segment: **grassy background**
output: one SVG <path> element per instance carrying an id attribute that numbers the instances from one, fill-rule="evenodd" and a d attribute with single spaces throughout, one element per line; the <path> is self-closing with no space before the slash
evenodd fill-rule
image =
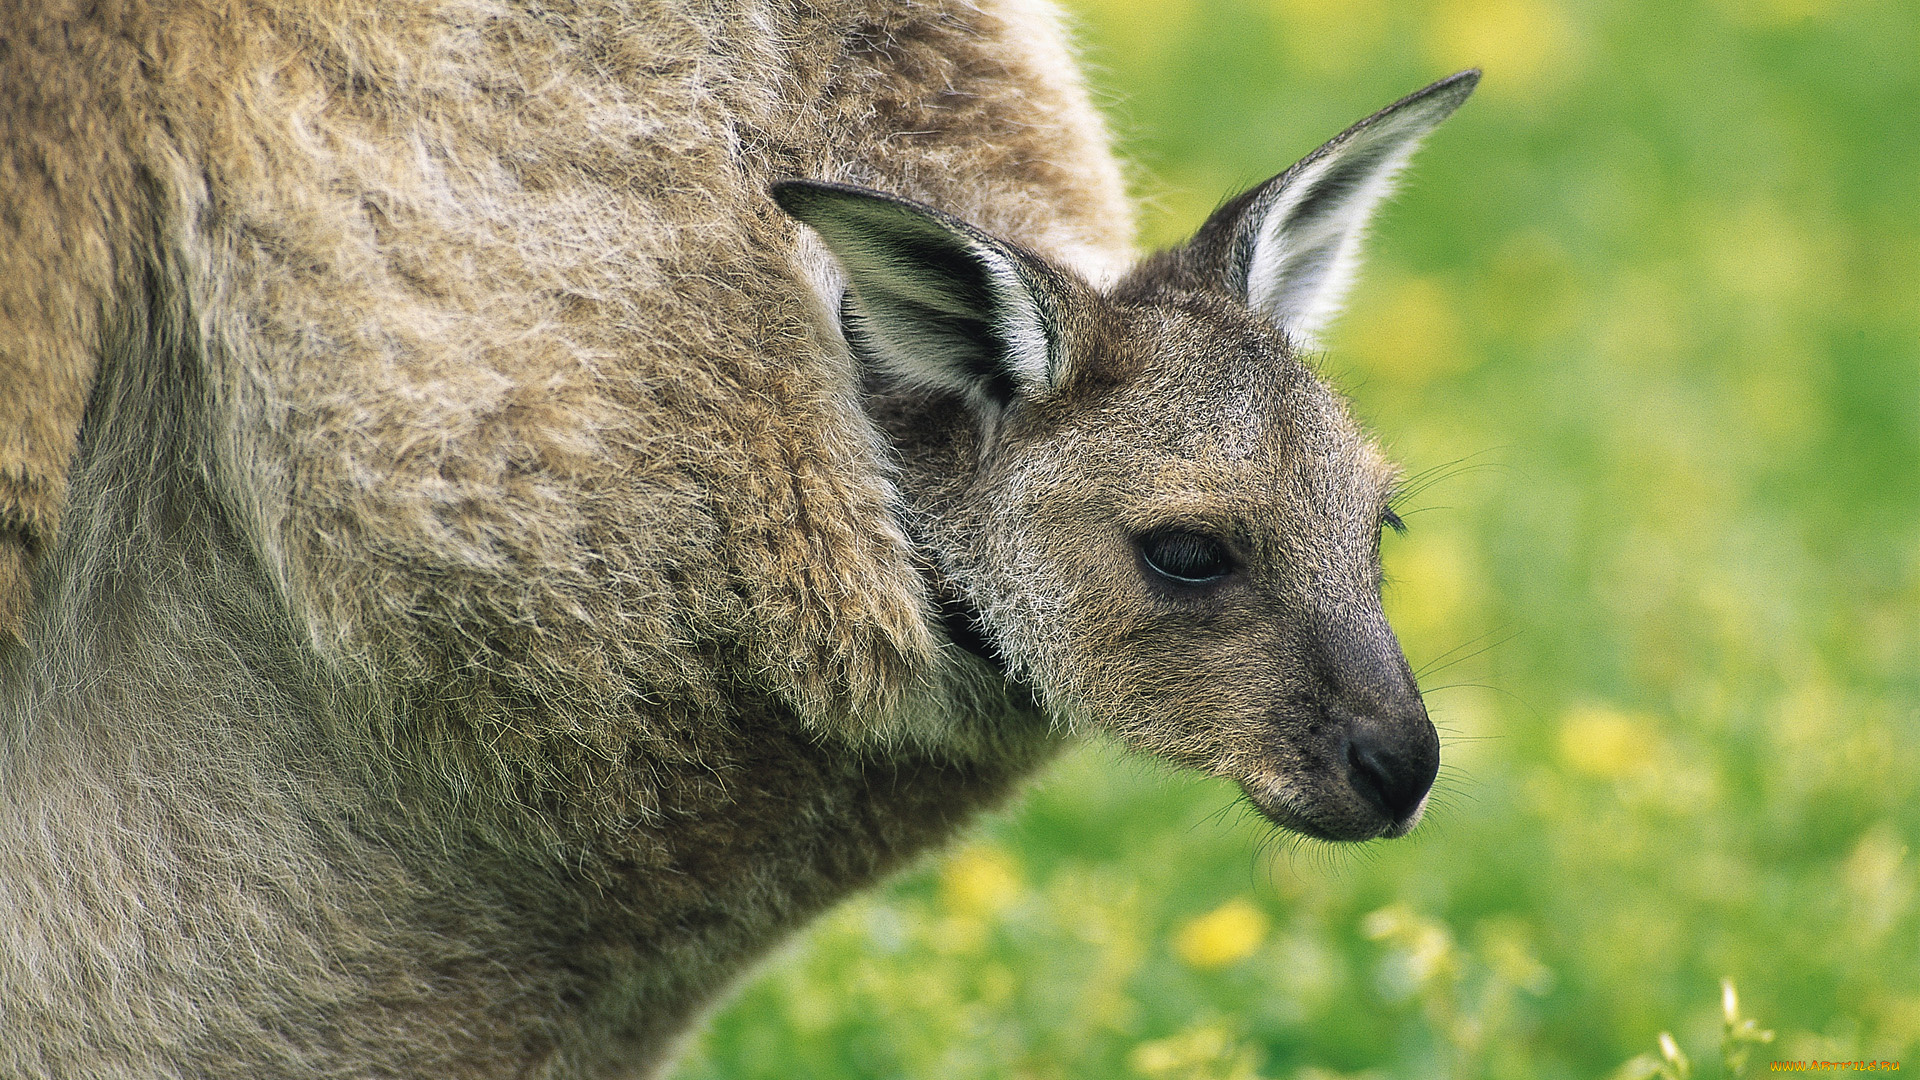
<path id="1" fill-rule="evenodd" d="M 1136 170 L 1149 242 L 1179 240 L 1224 196 L 1273 173 L 1358 117 L 1459 66 L 1484 66 L 1482 92 L 1436 135 L 1376 233 L 1368 270 L 1322 363 L 1408 467 L 1442 478 L 1411 502 L 1409 535 L 1388 538 L 1389 607 L 1448 743 L 1441 804 L 1412 839 L 1337 852 L 1285 845 L 1232 805 L 1235 792 L 1091 745 L 962 850 L 829 917 L 717 1018 L 680 1077 L 1606 1077 L 1669 1030 L 1703 1076 L 1717 1075 L 1722 977 L 1739 985 L 1742 1010 L 1780 1033 L 1746 1071 L 1776 1059 L 1920 1059 L 1920 365 L 1920 12 L 1910 0 L 1156 0 L 1074 0 L 1094 79 Z"/>

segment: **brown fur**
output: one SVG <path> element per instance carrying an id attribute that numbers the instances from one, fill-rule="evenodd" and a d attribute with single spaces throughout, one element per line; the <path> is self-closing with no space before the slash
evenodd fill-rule
<path id="1" fill-rule="evenodd" d="M 79 6 L 53 3 L 10 11 L 0 55 L 0 82 L 9 98 L 0 123 L 0 283 L 0 414 L 0 651 L 14 644 L 27 617 L 32 566 L 53 542 L 65 497 L 67 468 L 101 347 L 102 320 L 137 271 L 126 250 L 127 239 L 152 235 L 137 165 L 137 51 L 125 13 L 107 10 L 80 21 Z"/>
<path id="2" fill-rule="evenodd" d="M 1174 263 L 1150 263 L 1117 285 L 1132 236 L 1117 170 L 1049 13 L 1035 0 L 838 3 L 127 0 L 97 5 L 5 0 L 0 16 L 0 632 L 0 1077 L 657 1076 L 690 1026 L 757 957 L 819 910 L 945 838 L 1086 725 L 1241 781 L 1277 821 L 1354 837 L 1385 830 L 1345 786 L 1341 745 L 1306 735 L 1299 693 L 1334 641 L 1380 641 L 1373 546 L 1389 473 L 1278 331 Z M 774 180 L 797 176 L 859 184 L 930 202 L 1031 253 L 1057 288 L 1070 378 L 1001 418 L 855 369 L 832 314 L 845 271 L 767 197 Z M 1172 614 L 1143 591 L 1125 529 L 1184 507 L 1247 532 L 1265 578 Z M 936 609 L 978 625 L 997 667 L 950 645 Z"/>

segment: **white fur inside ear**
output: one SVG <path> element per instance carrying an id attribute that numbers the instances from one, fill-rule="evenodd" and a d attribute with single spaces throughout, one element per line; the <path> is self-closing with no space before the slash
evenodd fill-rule
<path id="1" fill-rule="evenodd" d="M 960 220 L 934 209 L 863 189 L 806 181 L 787 181 L 773 187 L 774 200 L 818 235 L 819 249 L 802 240 L 795 253 L 796 270 L 816 290 L 833 289 L 829 306 L 855 355 L 904 381 L 960 393 L 990 409 L 1049 388 L 1056 377 L 1049 298 L 1054 287 L 1049 268 Z M 830 252 L 838 273 L 818 260 L 820 248 Z"/>
<path id="2" fill-rule="evenodd" d="M 958 247 L 980 275 L 971 289 L 939 270 L 895 256 L 867 260 L 850 275 L 863 300 L 862 336 L 878 350 L 878 357 L 894 375 L 916 383 L 961 392 L 986 407 L 1007 392 L 1025 396 L 1049 389 L 1054 375 L 1048 315 L 1033 290 L 1009 256 L 989 244 L 963 241 Z M 926 317 L 930 313 L 979 322 L 994 341 L 958 339 L 949 326 Z M 991 355 L 990 370 L 982 361 Z"/>
<path id="3" fill-rule="evenodd" d="M 1007 366 L 1015 384 L 1026 394 L 1050 388 L 1053 371 L 1049 332 L 1045 314 L 1030 288 L 1013 265 L 1001 253 L 975 246 L 973 252 L 987 270 L 987 278 L 995 299 L 994 326 L 1007 345 Z"/>
<path id="4" fill-rule="evenodd" d="M 1248 305 L 1282 328 L 1295 344 L 1310 349 L 1337 315 L 1356 274 L 1365 227 L 1426 134 L 1450 111 L 1411 109 L 1391 114 L 1310 156 L 1284 178 L 1259 215 L 1247 268 Z"/>
<path id="5" fill-rule="evenodd" d="M 813 231 L 804 229 L 797 232 L 794 265 L 815 299 L 825 322 L 837 332 L 841 331 L 839 301 L 848 288 L 847 274 L 824 242 Z"/>

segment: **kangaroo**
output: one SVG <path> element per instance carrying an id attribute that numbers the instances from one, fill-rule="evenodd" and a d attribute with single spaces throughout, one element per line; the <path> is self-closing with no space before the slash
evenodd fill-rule
<path id="1" fill-rule="evenodd" d="M 1188 243 L 1132 264 L 1130 215 L 1107 139 L 1044 0 L 815 3 L 123 0 L 106 4 L 7 1 L 0 36 L 0 902 L 0 1077 L 660 1076 L 691 1029 L 768 950 L 831 904 L 941 843 L 1082 732 L 1234 780 L 1275 825 L 1333 841 L 1399 836 L 1415 825 L 1438 766 L 1437 739 L 1379 602 L 1378 536 L 1392 525 L 1393 471 L 1302 357 L 1342 301 L 1366 222 L 1421 139 L 1469 95 L 1478 73 L 1457 74 L 1384 109 L 1217 211 Z"/>

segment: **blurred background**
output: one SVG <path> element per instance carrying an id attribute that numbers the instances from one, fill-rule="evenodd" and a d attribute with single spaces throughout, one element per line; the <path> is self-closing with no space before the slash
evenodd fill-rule
<path id="1" fill-rule="evenodd" d="M 1319 364 L 1419 481 L 1402 509 L 1411 531 L 1385 539 L 1391 613 L 1447 745 L 1436 805 L 1412 838 L 1338 850 L 1279 839 L 1236 802 L 1237 791 L 1093 745 L 1075 751 L 1022 801 L 945 857 L 836 912 L 767 968 L 699 1039 L 680 1078 L 1594 1078 L 1667 1073 L 1723 1076 L 1724 978 L 1738 988 L 1737 1014 L 1778 1035 L 1751 1050 L 1746 1076 L 1777 1060 L 1892 1060 L 1920 1070 L 1920 260 L 1920 7 L 1909 0 L 1069 0 L 1097 93 L 1134 168 L 1147 244 L 1179 241 L 1223 198 L 1278 171 L 1354 120 L 1439 76 L 1476 64 L 1487 72 L 1477 97 L 1437 132 L 1375 230 L 1366 272 Z"/>

